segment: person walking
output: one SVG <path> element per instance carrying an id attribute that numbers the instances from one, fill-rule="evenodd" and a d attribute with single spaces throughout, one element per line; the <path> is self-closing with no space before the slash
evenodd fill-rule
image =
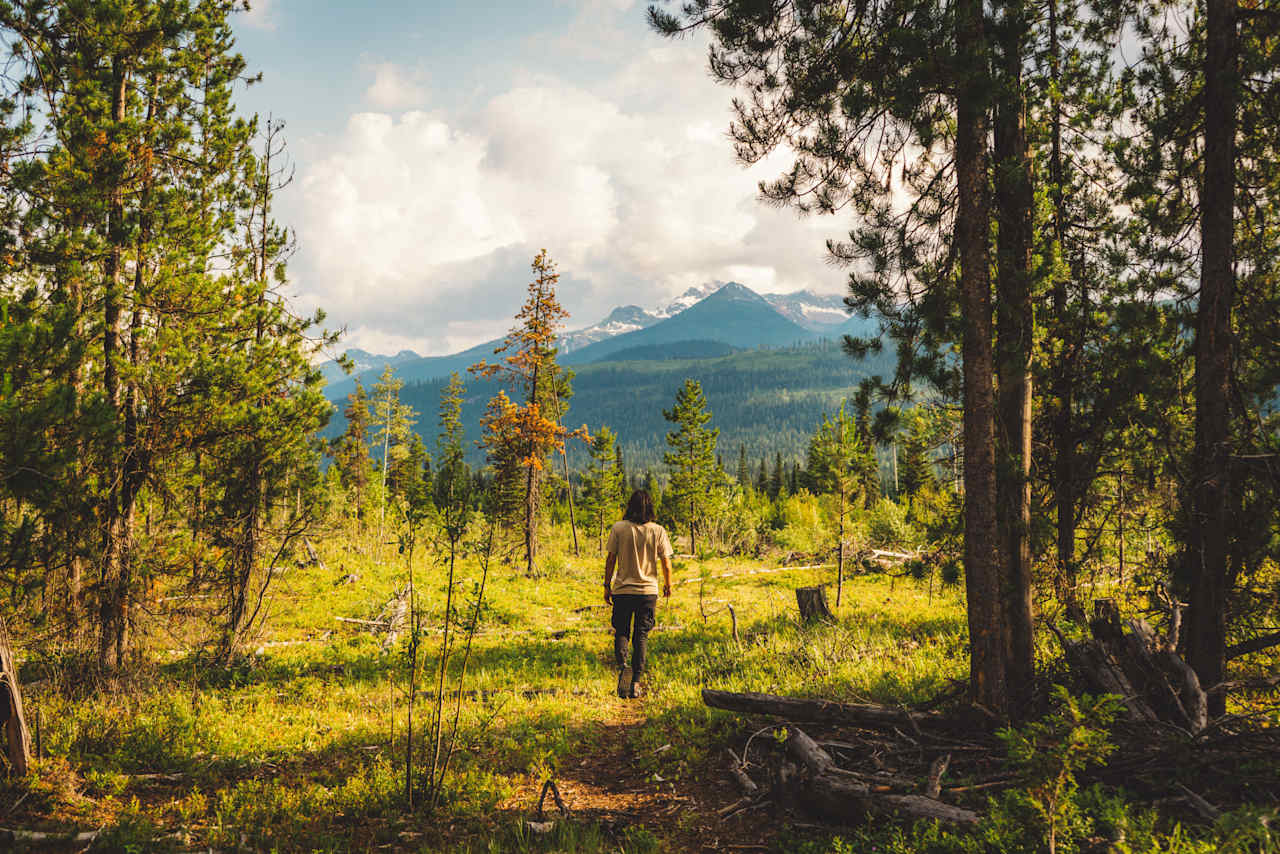
<path id="1" fill-rule="evenodd" d="M 607 555 L 604 571 L 604 601 L 613 608 L 611 621 L 614 632 L 614 654 L 618 674 L 617 693 L 620 698 L 639 698 L 642 692 L 641 679 L 646 670 L 648 634 L 655 624 L 658 593 L 669 598 L 671 594 L 671 559 L 673 552 L 667 531 L 656 522 L 652 497 L 644 490 L 636 490 L 631 496 L 622 520 L 611 526 L 606 546 Z M 630 666 L 625 662 L 629 642 L 632 649 Z M 659 586 L 658 571 L 661 565 L 663 583 Z"/>

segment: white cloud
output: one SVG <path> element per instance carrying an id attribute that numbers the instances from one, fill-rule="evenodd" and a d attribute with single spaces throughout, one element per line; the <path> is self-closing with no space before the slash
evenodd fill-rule
<path id="1" fill-rule="evenodd" d="M 380 63 L 373 66 L 374 79 L 365 92 L 365 99 L 373 106 L 381 110 L 396 111 L 420 107 L 427 103 L 429 97 L 425 73 L 421 69 L 405 70 L 392 63 Z"/>
<path id="2" fill-rule="evenodd" d="M 277 23 L 275 14 L 278 10 L 275 0 L 250 0 L 250 6 L 241 19 L 250 27 L 255 29 L 271 31 L 276 29 Z"/>
<path id="3" fill-rule="evenodd" d="M 318 141 L 322 153 L 304 168 L 297 225 L 302 250 L 296 262 L 307 303 L 323 305 L 334 322 L 348 324 L 350 345 L 391 352 L 405 345 L 431 354 L 454 351 L 504 333 L 522 299 L 532 256 L 545 246 L 563 271 L 560 298 L 573 315 L 570 326 L 591 324 L 616 304 L 653 305 L 693 284 L 734 278 L 758 290 L 839 290 L 844 276 L 824 264 L 823 239 L 842 234 L 846 223 L 828 218 L 800 220 L 792 211 L 771 209 L 756 200 L 756 181 L 779 173 L 782 160 L 745 170 L 736 163 L 726 136 L 729 93 L 707 79 L 704 53 L 692 44 L 654 42 L 611 75 L 588 86 L 527 74 L 519 86 L 496 95 L 467 117 L 412 111 L 395 117 L 378 111 L 353 115 L 337 137 Z M 404 73 L 388 66 L 386 81 Z"/>

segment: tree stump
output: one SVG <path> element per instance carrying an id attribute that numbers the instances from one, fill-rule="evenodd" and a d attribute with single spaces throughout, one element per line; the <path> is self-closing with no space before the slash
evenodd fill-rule
<path id="1" fill-rule="evenodd" d="M 796 589 L 796 598 L 802 621 L 807 623 L 821 620 L 834 622 L 835 618 L 827 604 L 823 587 L 803 587 Z"/>
<path id="2" fill-rule="evenodd" d="M 26 776 L 30 761 L 30 736 L 25 721 L 18 677 L 10 646 L 9 636 L 2 616 L 0 616 L 0 726 L 4 729 L 6 755 L 11 769 L 19 776 Z"/>

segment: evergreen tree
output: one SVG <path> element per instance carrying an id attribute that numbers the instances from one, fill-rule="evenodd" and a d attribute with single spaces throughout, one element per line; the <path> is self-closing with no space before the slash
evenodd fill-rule
<path id="1" fill-rule="evenodd" d="M 486 432 L 482 442 L 503 488 L 498 492 L 503 502 L 513 500 L 517 470 L 522 479 L 520 515 L 526 570 L 532 576 L 538 547 L 538 533 L 547 460 L 552 453 L 563 451 L 567 438 L 586 436 L 585 428 L 570 432 L 561 425 L 568 388 L 568 377 L 556 362 L 556 334 L 568 315 L 556 298 L 555 289 L 559 275 L 553 262 L 543 249 L 532 262 L 534 280 L 528 285 L 528 297 L 516 318 L 517 324 L 494 352 L 505 356 L 497 363 L 480 362 L 469 369 L 477 375 L 505 382 L 520 401 L 513 403 L 503 390 L 491 400 L 483 421 Z M 508 505 L 504 510 L 508 516 L 515 508 Z"/>
<path id="2" fill-rule="evenodd" d="M 375 447 L 380 447 L 380 501 L 378 543 L 383 543 L 386 511 L 391 496 L 388 490 L 388 480 L 391 469 L 409 453 L 409 439 L 412 428 L 416 421 L 416 413 L 399 399 L 404 382 L 396 378 L 392 367 L 388 364 L 384 369 L 370 396 L 371 408 L 371 424 L 374 429 L 373 439 Z"/>
<path id="3" fill-rule="evenodd" d="M 719 429 L 706 427 L 712 417 L 700 385 L 696 380 L 687 380 L 677 393 L 673 409 L 663 411 L 664 417 L 670 422 L 677 425 L 677 429 L 667 434 L 667 443 L 673 449 L 664 455 L 664 460 L 671 469 L 669 495 L 684 516 L 689 528 L 691 553 L 696 554 L 696 532 L 710 492 L 715 484 L 716 447 Z"/>
<path id="4" fill-rule="evenodd" d="M 343 411 L 345 422 L 344 432 L 333 441 L 330 451 L 344 488 L 353 499 L 356 520 L 362 520 L 366 491 L 372 477 L 372 463 L 370 455 L 370 443 L 372 432 L 372 414 L 369 407 L 368 396 L 362 384 L 357 379 L 355 390 L 347 396 L 347 404 Z"/>
<path id="5" fill-rule="evenodd" d="M 590 455 L 587 469 L 583 476 L 582 503 L 584 513 L 588 519 L 592 520 L 597 533 L 598 547 L 603 548 L 603 532 L 606 518 L 611 517 L 618 510 L 623 486 L 619 469 L 616 464 L 618 457 L 615 433 L 607 427 L 601 427 L 592 439 L 589 446 Z"/>
<path id="6" fill-rule="evenodd" d="M 737 481 L 741 488 L 745 490 L 751 488 L 752 482 L 746 452 L 745 444 L 739 443 L 739 457 L 736 476 Z"/>
<path id="7" fill-rule="evenodd" d="M 1026 245 L 1034 196 L 1025 144 L 1023 66 L 1027 13 L 1017 0 L 996 3 L 1002 27 L 993 33 L 981 0 L 860 4 L 788 1 L 761 5 L 725 0 L 693 0 L 675 14 L 651 5 L 650 22 L 671 37 L 705 24 L 715 40 L 709 65 L 721 80 L 750 89 L 752 97 L 735 101 L 736 119 L 731 129 L 740 159 L 757 163 L 784 145 L 796 156 L 793 167 L 760 189 L 773 202 L 831 214 L 847 206 L 859 215 L 860 226 L 846 243 L 828 243 L 834 259 L 853 266 L 848 302 L 865 316 L 874 311 L 883 319 L 886 336 L 897 344 L 898 368 L 890 392 L 907 394 L 913 377 L 923 375 L 949 394 L 963 393 L 965 423 L 965 577 L 971 641 L 972 699 L 1001 714 L 1018 716 L 1026 706 L 1031 664 L 1028 492 L 1032 278 Z M 999 344 L 992 321 L 992 213 L 998 217 Z M 993 108 L 997 115 L 997 175 L 993 176 L 989 138 Z M 861 357 L 882 343 L 847 340 L 850 353 Z M 945 351 L 954 343 L 960 344 L 960 372 Z M 996 396 L 997 357 L 1003 382 L 999 409 Z M 999 200 L 993 211 L 989 195 L 993 177 Z M 1017 547 L 1002 559 L 999 543 Z"/>
<path id="8" fill-rule="evenodd" d="M 845 562 L 846 522 L 851 508 L 857 502 L 862 485 L 866 457 L 871 454 L 870 448 L 863 443 L 860 432 L 842 404 L 834 419 L 825 416 L 809 443 L 807 466 L 815 483 L 821 490 L 835 495 L 837 509 L 837 583 L 836 606 L 841 605 Z"/>

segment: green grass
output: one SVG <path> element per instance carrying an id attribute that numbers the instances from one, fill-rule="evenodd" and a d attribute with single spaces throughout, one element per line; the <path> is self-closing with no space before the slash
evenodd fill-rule
<path id="1" fill-rule="evenodd" d="M 577 559 L 557 543 L 543 563 L 556 569 L 532 580 L 512 565 L 496 565 L 489 578 L 488 606 L 465 686 L 482 694 L 463 703 L 460 752 L 439 814 L 408 813 L 403 805 L 404 683 L 402 649 L 384 655 L 377 638 L 334 617 L 372 618 L 406 578 L 404 557 L 388 546 L 380 563 L 372 546 L 335 537 L 319 546 L 328 568 L 290 569 L 276 583 L 267 625 L 245 659 L 230 670 L 209 669 L 183 650 L 167 650 L 153 637 L 155 666 L 130 691 L 64 697 L 33 691 L 29 702 L 40 707 L 46 759 L 40 772 L 65 784 L 45 783 L 30 815 L 60 825 L 105 826 L 146 848 L 196 844 L 269 850 L 367 850 L 386 843 L 405 850 L 619 850 L 657 850 L 660 834 L 633 828 L 625 841 L 611 831 L 571 823 L 547 837 L 528 838 L 520 821 L 533 806 L 514 798 L 597 747 L 604 726 L 617 718 L 623 701 L 614 698 L 607 610 L 600 599 L 600 559 L 589 551 Z M 695 774 L 741 732 L 737 718 L 702 706 L 701 686 L 892 702 L 922 700 L 964 673 L 964 625 L 958 591 L 939 592 L 877 575 L 849 579 L 839 625 L 802 628 L 795 621 L 794 587 L 831 581 L 829 570 L 797 570 L 705 582 L 707 621 L 699 613 L 699 583 L 677 584 L 672 600 L 659 604 L 659 627 L 651 638 L 651 695 L 630 738 L 645 771 L 676 782 Z M 445 587 L 440 564 L 420 559 L 415 572 L 429 631 L 425 656 L 433 656 Z M 763 566 L 765 562 L 718 559 L 677 563 L 676 580 Z M 470 591 L 480 572 L 473 560 L 460 565 L 461 590 Z M 734 604 L 742 646 L 732 640 L 723 601 Z M 334 585 L 349 571 L 361 576 L 356 584 Z"/>

